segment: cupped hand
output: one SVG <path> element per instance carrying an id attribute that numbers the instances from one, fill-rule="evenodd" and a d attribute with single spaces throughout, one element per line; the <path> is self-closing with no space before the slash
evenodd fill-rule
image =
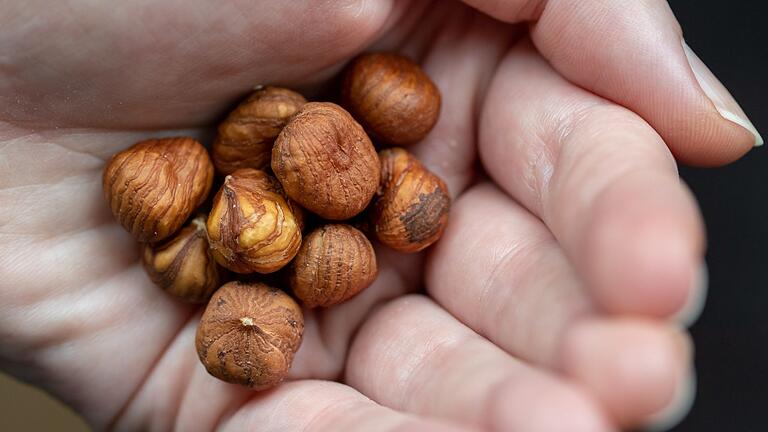
<path id="1" fill-rule="evenodd" d="M 718 165 L 738 158 L 760 139 L 736 103 L 686 46 L 666 2 L 485 0 L 449 1 L 352 0 L 103 2 L 5 2 L 0 43 L 0 354 L 2 367 L 67 401 L 97 428 L 169 430 L 538 430 L 603 431 L 641 423 L 673 409 L 689 390 L 690 346 L 682 327 L 703 296 L 703 239 L 701 218 L 690 194 L 678 179 L 674 158 L 698 165 Z M 141 268 L 133 239 L 114 222 L 102 197 L 100 177 L 106 158 L 142 138 L 183 134 L 209 139 L 212 124 L 257 83 L 281 84 L 317 95 L 332 93 L 333 77 L 348 59 L 363 50 L 399 51 L 418 60 L 443 91 L 443 110 L 436 128 L 412 150 L 447 182 L 455 200 L 445 237 L 425 255 L 405 256 L 381 249 L 379 280 L 364 293 L 333 309 L 306 311 L 306 333 L 287 384 L 259 394 L 209 377 L 195 356 L 193 339 L 200 309 L 174 300 L 150 283 Z"/>

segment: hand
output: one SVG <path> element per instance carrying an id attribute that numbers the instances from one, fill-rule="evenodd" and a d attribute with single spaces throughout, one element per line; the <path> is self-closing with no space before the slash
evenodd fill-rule
<path id="1" fill-rule="evenodd" d="M 0 263 L 0 356 L 2 367 L 66 400 L 98 428 L 136 429 L 381 430 L 464 430 L 468 429 L 601 431 L 642 422 L 673 404 L 690 370 L 689 342 L 675 317 L 704 294 L 697 282 L 704 249 L 701 219 L 691 195 L 678 180 L 673 157 L 697 165 L 717 165 L 736 159 L 751 148 L 757 136 L 736 103 L 696 59 L 691 71 L 676 23 L 665 2 L 466 0 L 482 13 L 457 3 L 404 1 L 188 1 L 97 3 L 69 0 L 52 5 L 44 1 L 5 2 L 0 49 Z M 292 370 L 292 381 L 272 391 L 256 393 L 215 380 L 199 365 L 192 343 L 200 309 L 178 303 L 153 286 L 142 272 L 133 240 L 112 219 L 102 197 L 100 176 L 106 157 L 140 139 L 161 134 L 207 136 L 212 123 L 256 83 L 277 83 L 319 93 L 348 58 L 365 49 L 397 50 L 418 59 L 443 91 L 443 112 L 435 130 L 412 150 L 447 182 L 456 200 L 444 239 L 426 256 L 402 256 L 381 250 L 380 277 L 368 291 L 331 311 L 307 311 L 305 338 Z M 489 179 L 474 183 L 478 158 Z M 424 286 L 427 295 L 404 295 Z"/>

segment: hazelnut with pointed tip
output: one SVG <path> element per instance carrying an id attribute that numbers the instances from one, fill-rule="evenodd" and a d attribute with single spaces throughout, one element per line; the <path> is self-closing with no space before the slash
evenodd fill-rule
<path id="1" fill-rule="evenodd" d="M 143 265 L 150 279 L 158 286 L 172 295 L 188 302 L 195 303 L 201 303 L 207 301 L 215 290 L 221 285 L 222 276 L 224 271 L 216 263 L 209 248 L 205 226 L 205 215 L 200 215 L 193 219 L 184 227 L 173 236 L 154 244 L 143 244 L 141 252 Z"/>
<path id="2" fill-rule="evenodd" d="M 206 225 L 211 249 L 214 257 L 219 264 L 237 273 L 270 273 L 278 270 L 290 262 L 297 252 L 301 243 L 301 220 L 296 217 L 290 204 L 282 194 L 282 190 L 276 179 L 263 171 L 247 168 L 238 170 L 226 177 L 220 190 L 215 197 Z"/>

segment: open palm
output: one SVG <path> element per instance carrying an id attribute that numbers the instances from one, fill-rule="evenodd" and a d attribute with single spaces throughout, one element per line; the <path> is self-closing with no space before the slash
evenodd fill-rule
<path id="1" fill-rule="evenodd" d="M 605 2 L 593 2 L 467 1 L 483 13 L 457 2 L 383 1 L 188 1 L 96 3 L 74 0 L 51 3 L 0 1 L 4 13 L 0 49 L 0 358 L 3 367 L 65 400 L 99 428 L 170 430 L 391 430 L 607 430 L 640 422 L 671 404 L 689 371 L 688 339 L 671 317 L 694 297 L 703 251 L 700 217 L 689 194 L 677 179 L 674 157 L 709 166 L 737 158 L 755 142 L 750 130 L 722 116 L 722 106 L 706 98 L 685 60 L 676 25 L 664 2 L 638 2 L 619 11 Z M 412 150 L 446 181 L 456 200 L 444 238 L 428 255 L 405 256 L 379 249 L 380 276 L 372 287 L 350 301 L 329 310 L 306 311 L 306 330 L 287 385 L 257 393 L 210 378 L 196 358 L 193 339 L 200 309 L 180 303 L 153 286 L 142 271 L 133 239 L 112 219 L 101 192 L 101 172 L 108 156 L 145 137 L 186 134 L 207 140 L 216 121 L 257 83 L 287 85 L 313 95 L 328 94 L 343 63 L 362 50 L 396 50 L 419 60 L 443 92 L 443 111 L 435 130 Z M 642 50 L 657 68 L 652 70 L 634 55 Z M 497 22 L 485 13 L 507 22 L 537 21 L 532 27 Z M 592 7 L 611 19 L 590 21 Z M 743 116 L 734 101 L 724 100 L 723 107 Z M 623 56 L 636 59 L 632 69 L 623 64 Z M 634 39 L 622 40 L 625 29 Z"/>

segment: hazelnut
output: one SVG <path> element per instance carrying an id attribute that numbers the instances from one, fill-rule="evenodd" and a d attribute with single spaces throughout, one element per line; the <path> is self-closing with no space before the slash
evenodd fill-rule
<path id="1" fill-rule="evenodd" d="M 216 263 L 210 252 L 205 228 L 205 216 L 201 215 L 195 218 L 173 236 L 154 244 L 142 244 L 142 259 L 144 267 L 151 280 L 158 286 L 173 295 L 189 302 L 198 303 L 206 301 L 216 289 L 220 286 L 222 271 Z"/>
<path id="2" fill-rule="evenodd" d="M 359 56 L 349 65 L 344 76 L 342 87 L 342 103 L 372 136 L 389 144 L 402 146 L 418 142 L 429 133 L 437 121 L 440 112 L 441 98 L 438 88 L 416 63 L 401 55 L 382 53 L 371 53 Z"/>
<path id="3" fill-rule="evenodd" d="M 326 219 L 341 220 L 350 218 L 361 212 L 367 206 L 376 190 L 380 176 L 380 168 L 375 149 L 362 128 L 345 110 L 335 104 L 311 102 L 304 105 L 288 123 L 278 137 L 273 148 L 271 166 L 288 196 L 309 210 Z"/>
<path id="4" fill-rule="evenodd" d="M 369 241 L 362 232 L 346 224 L 327 224 L 316 229 L 306 236 L 299 251 L 291 265 L 289 272 L 289 279 L 294 295 L 309 307 L 328 307 L 342 302 L 352 297 L 371 285 L 377 276 L 377 266 L 375 253 Z"/>
<path id="5" fill-rule="evenodd" d="M 116 219 L 140 242 L 152 242 L 164 239 L 176 232 L 185 222 L 196 208 L 205 201 L 211 188 L 213 179 L 213 166 L 205 148 L 195 139 L 183 137 L 144 140 L 123 151 L 114 155 L 105 168 L 103 175 L 103 187 L 105 196 Z"/>
<path id="6" fill-rule="evenodd" d="M 274 386 L 281 382 L 287 375 L 295 354 L 301 343 L 304 324 L 301 309 L 291 297 L 279 290 L 260 283 L 231 282 L 222 286 L 212 297 L 202 316 L 196 335 L 196 347 L 199 358 L 210 374 L 226 382 L 244 385 L 259 390 Z"/>
<path id="7" fill-rule="evenodd" d="M 301 223 L 293 212 L 291 206 L 284 197 L 276 179 L 263 171 L 248 168 L 238 170 L 226 177 L 222 187 L 215 197 L 207 222 L 208 237 L 214 257 L 219 264 L 238 273 L 268 273 L 276 271 L 286 265 L 296 255 L 301 243 Z"/>
<path id="8" fill-rule="evenodd" d="M 212 147 L 212 156 L 216 169 L 223 174 L 229 174 L 240 168 L 264 169 L 270 165 L 272 148 L 274 141 L 291 116 L 295 114 L 306 101 L 303 96 L 295 92 L 284 88 L 267 86 L 259 88 L 237 107 L 218 128 L 218 135 Z"/>
<path id="9" fill-rule="evenodd" d="M 430 171 L 410 153 L 401 148 L 384 149 L 379 153 L 382 169 L 381 184 L 371 210 L 371 221 L 374 233 L 380 242 L 393 249 L 401 252 L 410 253 L 422 250 L 439 239 L 447 222 L 450 205 L 450 199 L 446 185 L 439 177 Z"/>

